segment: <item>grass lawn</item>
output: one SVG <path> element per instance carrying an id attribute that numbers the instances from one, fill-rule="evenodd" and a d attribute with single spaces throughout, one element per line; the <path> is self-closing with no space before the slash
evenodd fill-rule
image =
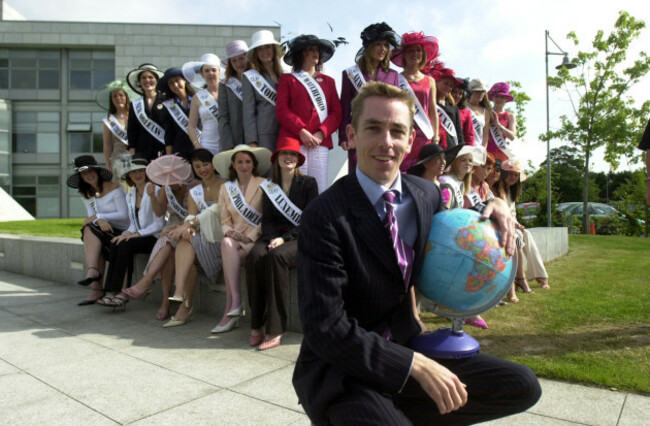
<path id="1" fill-rule="evenodd" d="M 469 326 L 464 328 L 481 342 L 481 350 L 485 353 L 502 357 L 528 365 L 541 377 L 594 384 L 625 390 L 650 393 L 650 239 L 633 237 L 569 235 L 569 254 L 547 265 L 551 290 L 541 290 L 535 281 L 530 282 L 533 294 L 518 293 L 519 303 L 493 309 L 482 316 L 491 328 L 484 330 Z M 422 317 L 430 328 L 448 326 L 451 322 L 425 313 Z"/>
<path id="2" fill-rule="evenodd" d="M 81 238 L 80 230 L 84 219 L 40 219 L 31 221 L 20 221 L 0 222 L 0 233 L 13 234 L 34 235 L 41 236 L 56 237 Z"/>

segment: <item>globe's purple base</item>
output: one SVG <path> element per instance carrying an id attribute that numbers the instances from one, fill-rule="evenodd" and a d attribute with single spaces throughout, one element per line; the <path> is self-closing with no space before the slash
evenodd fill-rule
<path id="1" fill-rule="evenodd" d="M 430 358 L 453 359 L 459 359 L 472 357 L 479 352 L 479 342 L 471 336 L 463 332 L 455 332 L 450 328 L 441 328 L 435 331 L 416 336 L 409 342 L 409 346 L 415 351 L 421 353 Z"/>

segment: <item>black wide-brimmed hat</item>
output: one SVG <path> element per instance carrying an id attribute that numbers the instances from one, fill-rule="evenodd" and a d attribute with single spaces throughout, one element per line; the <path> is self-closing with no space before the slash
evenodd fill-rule
<path id="1" fill-rule="evenodd" d="M 173 67 L 166 70 L 163 75 L 158 81 L 156 87 L 159 92 L 169 91 L 168 82 L 169 79 L 175 77 L 181 77 L 185 78 L 183 74 L 182 69 L 177 67 Z"/>
<path id="2" fill-rule="evenodd" d="M 120 155 L 115 163 L 115 170 L 118 176 L 123 180 L 125 180 L 128 173 L 137 170 L 146 169 L 149 163 L 148 159 L 144 155 L 140 153 L 136 153 L 132 154 L 127 152 Z"/>
<path id="3" fill-rule="evenodd" d="M 334 43 L 325 39 L 320 39 L 314 35 L 300 35 L 287 42 L 288 50 L 284 56 L 284 61 L 288 66 L 300 65 L 293 63 L 293 55 L 310 46 L 318 46 L 320 53 L 320 63 L 322 64 L 328 61 L 333 55 L 336 48 Z"/>
<path id="4" fill-rule="evenodd" d="M 82 155 L 74 159 L 74 174 L 67 179 L 67 186 L 74 188 L 79 188 L 81 177 L 81 172 L 90 169 L 96 169 L 100 178 L 104 181 L 110 181 L 113 176 L 109 170 L 103 167 L 98 166 L 96 159 L 91 155 Z"/>
<path id="5" fill-rule="evenodd" d="M 446 164 L 450 164 L 456 157 L 458 153 L 464 145 L 462 144 L 446 149 L 443 149 L 440 145 L 433 143 L 422 146 L 419 155 L 419 161 L 408 169 L 407 173 L 420 176 L 425 172 L 424 163 L 440 155 L 445 155 Z"/>
<path id="6" fill-rule="evenodd" d="M 132 70 L 127 74 L 126 79 L 129 86 L 138 94 L 143 95 L 144 91 L 140 85 L 139 80 L 140 76 L 143 72 L 148 71 L 152 73 L 156 78 L 156 79 L 160 79 L 164 74 L 153 64 L 146 63 L 140 65 L 137 69 Z"/>
<path id="7" fill-rule="evenodd" d="M 375 23 L 368 26 L 361 32 L 360 37 L 362 41 L 362 46 L 355 56 L 355 60 L 357 63 L 364 53 L 366 49 L 374 43 L 380 41 L 386 41 L 391 45 L 393 49 L 400 45 L 400 37 L 387 23 L 383 22 L 379 23 Z"/>

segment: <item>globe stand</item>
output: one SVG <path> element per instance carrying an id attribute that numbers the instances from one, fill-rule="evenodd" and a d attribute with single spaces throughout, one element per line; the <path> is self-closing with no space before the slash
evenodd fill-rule
<path id="1" fill-rule="evenodd" d="M 452 318 L 452 328 L 446 327 L 427 333 L 416 336 L 410 341 L 409 346 L 417 352 L 421 353 L 430 358 L 451 359 L 459 359 L 472 357 L 479 352 L 479 342 L 471 336 L 467 334 L 463 331 L 463 326 L 464 318 Z"/>

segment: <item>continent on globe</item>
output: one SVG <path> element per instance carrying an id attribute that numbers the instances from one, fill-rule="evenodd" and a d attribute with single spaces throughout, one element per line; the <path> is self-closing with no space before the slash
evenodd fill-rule
<path id="1" fill-rule="evenodd" d="M 487 284 L 492 282 L 497 272 L 503 271 L 506 266 L 502 260 L 502 251 L 497 240 L 489 233 L 485 232 L 485 227 L 478 226 L 478 222 L 473 222 L 470 226 L 460 229 L 456 238 L 456 242 L 460 248 L 470 251 L 476 260 L 473 267 L 468 274 L 465 290 L 468 292 L 476 292 L 481 290 Z"/>

